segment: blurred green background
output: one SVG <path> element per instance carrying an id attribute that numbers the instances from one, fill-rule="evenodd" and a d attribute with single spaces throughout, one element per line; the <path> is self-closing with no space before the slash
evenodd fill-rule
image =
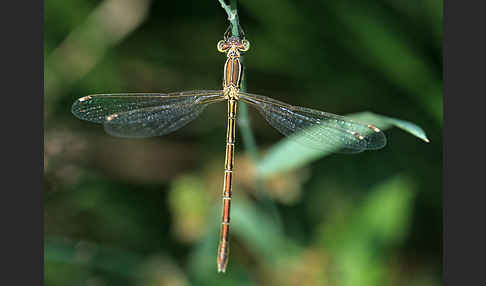
<path id="1" fill-rule="evenodd" d="M 163 92 L 220 88 L 225 57 L 215 49 L 228 25 L 226 14 L 217 1 L 79 0 L 46 0 L 44 6 L 44 185 L 45 285 L 425 285 L 442 285 L 442 1 L 431 0 L 329 1 L 243 0 L 238 3 L 241 24 L 252 47 L 245 57 L 247 90 L 293 104 L 341 114 L 369 111 L 414 122 L 424 129 L 432 143 L 426 143 L 396 128 L 386 130 L 388 145 L 382 150 L 351 155 L 331 155 L 271 176 L 257 184 L 255 166 L 238 135 L 233 193 L 230 259 L 227 274 L 217 274 L 216 260 L 220 215 L 226 123 L 226 104 L 212 105 L 195 121 L 170 135 L 148 139 L 119 139 L 105 134 L 101 126 L 78 120 L 69 111 L 76 98 L 95 93 L 126 92 Z M 250 108 L 251 125 L 261 156 L 283 137 Z"/>

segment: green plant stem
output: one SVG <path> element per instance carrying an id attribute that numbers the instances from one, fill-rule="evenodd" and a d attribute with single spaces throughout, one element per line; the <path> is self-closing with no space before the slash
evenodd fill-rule
<path id="1" fill-rule="evenodd" d="M 237 11 L 237 1 L 235 0 L 231 0 L 230 5 L 227 5 L 224 0 L 219 0 L 220 3 L 223 8 L 226 12 L 228 16 L 228 21 L 230 21 L 232 28 L 232 35 L 239 37 L 239 33 L 238 28 L 239 21 Z"/>
<path id="2" fill-rule="evenodd" d="M 250 127 L 250 123 L 248 113 L 248 109 L 247 105 L 243 102 L 239 102 L 239 110 L 238 125 L 241 131 L 242 141 L 243 139 L 243 144 L 248 152 L 255 166 L 258 164 L 259 158 L 258 151 L 255 139 Z M 231 23 L 232 33 L 233 36 L 239 37 L 239 19 L 237 9 L 237 0 L 231 0 L 229 5 L 226 4 L 224 0 L 219 0 L 220 4 L 227 13 L 229 22 Z M 240 60 L 243 68 L 242 73 L 242 79 L 240 89 L 241 91 L 246 92 L 246 75 L 244 61 L 244 57 L 241 55 Z"/>
<path id="3" fill-rule="evenodd" d="M 248 107 L 246 103 L 240 101 L 239 112 L 238 125 L 240 129 L 243 142 L 245 149 L 247 149 L 252 160 L 255 166 L 257 165 L 260 159 L 259 156 L 255 138 L 251 130 L 248 112 Z M 240 91 L 246 92 L 246 81 L 243 77 Z M 257 179 L 259 176 L 257 173 Z"/>

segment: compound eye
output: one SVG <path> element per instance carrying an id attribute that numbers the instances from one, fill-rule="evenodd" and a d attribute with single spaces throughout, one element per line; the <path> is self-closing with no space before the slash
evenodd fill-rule
<path id="1" fill-rule="evenodd" d="M 225 42 L 224 40 L 220 40 L 217 44 L 217 49 L 218 51 L 223 53 L 225 52 L 227 48 L 225 46 Z"/>
<path id="2" fill-rule="evenodd" d="M 239 49 L 244 52 L 245 52 L 249 50 L 250 46 L 250 42 L 248 40 L 244 39 L 241 43 L 242 43 L 242 49 Z"/>

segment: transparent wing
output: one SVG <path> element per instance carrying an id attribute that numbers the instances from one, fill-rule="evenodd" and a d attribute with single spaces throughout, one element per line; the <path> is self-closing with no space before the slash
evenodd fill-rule
<path id="1" fill-rule="evenodd" d="M 347 153 L 356 153 L 371 149 L 380 149 L 386 145 L 386 138 L 383 132 L 372 125 L 360 123 L 344 117 L 337 115 L 307 108 L 290 105 L 268 97 L 240 92 L 239 95 L 241 100 L 256 107 L 269 124 L 283 134 L 287 136 L 291 136 L 300 143 L 313 148 L 324 150 L 331 148 L 338 152 Z"/>
<path id="2" fill-rule="evenodd" d="M 79 99 L 72 105 L 72 113 L 80 119 L 103 124 L 106 132 L 114 136 L 132 138 L 140 138 L 165 135 L 182 127 L 197 117 L 209 103 L 225 100 L 222 96 L 222 91 L 218 90 L 200 90 L 165 94 L 157 93 L 106 94 L 90 95 Z"/>

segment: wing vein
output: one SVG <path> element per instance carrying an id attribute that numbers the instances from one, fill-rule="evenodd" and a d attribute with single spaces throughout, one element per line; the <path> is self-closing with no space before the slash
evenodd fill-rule
<path id="1" fill-rule="evenodd" d="M 255 107 L 270 125 L 284 135 L 309 147 L 328 151 L 330 150 L 345 153 L 355 153 L 371 149 L 378 149 L 386 146 L 386 136 L 379 130 L 370 125 L 354 121 L 345 117 L 308 108 L 290 105 L 280 101 L 267 97 L 259 95 L 240 92 L 240 99 Z"/>

